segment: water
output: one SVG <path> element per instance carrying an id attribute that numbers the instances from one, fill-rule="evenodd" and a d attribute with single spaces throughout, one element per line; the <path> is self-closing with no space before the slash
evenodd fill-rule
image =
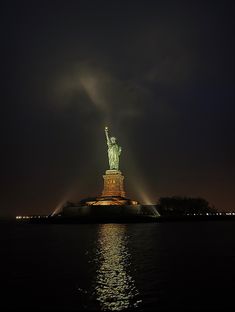
<path id="1" fill-rule="evenodd" d="M 142 224 L 58 225 L 12 223 L 6 224 L 1 224 L 0 231 L 1 257 L 1 295 L 0 308 L 35 311 L 36 310 L 64 310 L 68 311 L 95 310 L 120 311 L 131 308 L 137 311 L 179 309 L 191 310 L 235 308 L 234 298 L 235 280 L 235 246 L 234 242 L 235 232 L 235 221 L 214 221 L 202 222 L 178 222 Z"/>

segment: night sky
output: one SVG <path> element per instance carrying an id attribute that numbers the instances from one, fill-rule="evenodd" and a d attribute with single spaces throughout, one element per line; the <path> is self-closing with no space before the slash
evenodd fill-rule
<path id="1" fill-rule="evenodd" d="M 104 126 L 109 126 L 111 135 L 116 136 L 123 150 L 119 166 L 125 176 L 126 188 L 128 196 L 146 203 L 156 202 L 159 197 L 178 195 L 182 196 L 203 197 L 220 210 L 235 210 L 235 166 L 234 45 L 234 1 L 63 1 L 21 1 L 1 1 L 1 137 L 1 209 L 0 216 L 21 214 L 50 213 L 65 199 L 78 200 L 88 196 L 95 196 L 101 193 L 103 185 L 103 175 L 108 166 L 107 149 L 104 133 Z"/>

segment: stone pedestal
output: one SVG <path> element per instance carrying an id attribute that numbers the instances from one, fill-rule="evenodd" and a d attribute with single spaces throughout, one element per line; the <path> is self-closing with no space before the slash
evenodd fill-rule
<path id="1" fill-rule="evenodd" d="M 122 171 L 116 170 L 106 170 L 105 175 L 103 175 L 104 181 L 104 188 L 102 194 L 102 196 L 106 197 L 107 196 L 118 196 L 125 197 L 124 185 L 123 183 L 124 177 L 121 172 Z"/>

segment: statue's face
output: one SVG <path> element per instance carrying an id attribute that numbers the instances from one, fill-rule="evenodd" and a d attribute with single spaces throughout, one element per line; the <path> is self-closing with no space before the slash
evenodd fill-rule
<path id="1" fill-rule="evenodd" d="M 113 142 L 113 144 L 116 143 L 116 138 L 115 137 L 111 137 L 110 139 L 112 144 Z"/>

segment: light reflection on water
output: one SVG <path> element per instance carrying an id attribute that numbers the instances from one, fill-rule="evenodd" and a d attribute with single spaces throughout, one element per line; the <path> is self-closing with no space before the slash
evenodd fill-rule
<path id="1" fill-rule="evenodd" d="M 95 296 L 99 303 L 102 310 L 120 311 L 126 308 L 137 307 L 140 302 L 137 298 L 138 292 L 135 286 L 135 283 L 130 273 L 131 258 L 128 250 L 127 243 L 126 225 L 120 224 L 102 224 L 99 229 L 97 247 L 96 253 L 98 265 L 97 274 L 95 284 Z"/>

